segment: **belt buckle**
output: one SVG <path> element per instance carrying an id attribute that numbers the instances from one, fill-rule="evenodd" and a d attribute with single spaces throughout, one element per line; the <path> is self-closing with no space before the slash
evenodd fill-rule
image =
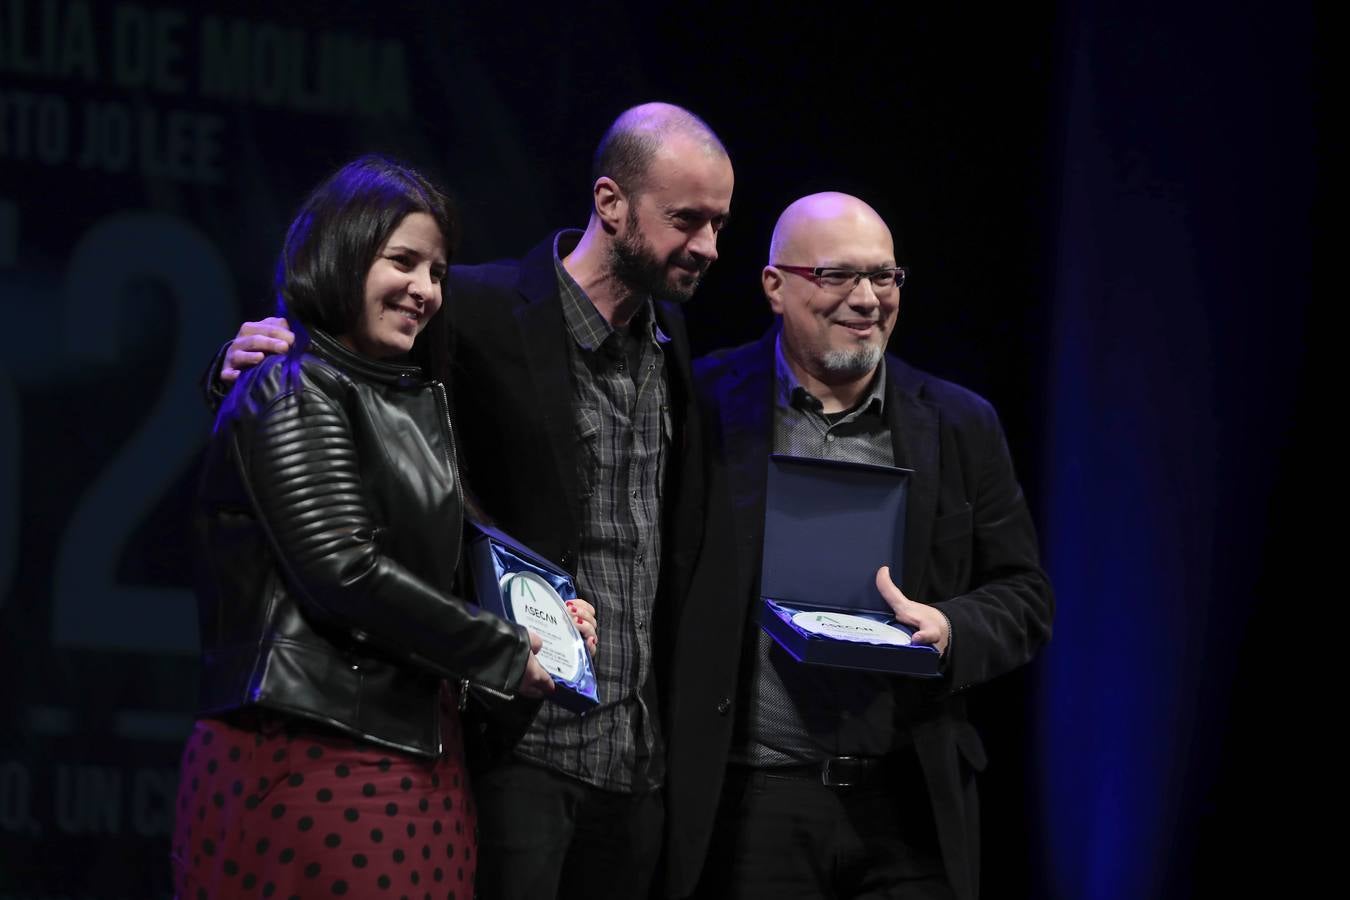
<path id="1" fill-rule="evenodd" d="M 863 758 L 852 756 L 826 758 L 821 765 L 821 781 L 824 786 L 831 787 L 853 787 L 858 785 L 861 781 L 855 777 L 861 773 L 861 767 L 853 767 L 847 764 L 861 763 Z M 851 769 L 852 775 L 844 774 Z M 838 772 L 836 775 L 836 763 Z"/>

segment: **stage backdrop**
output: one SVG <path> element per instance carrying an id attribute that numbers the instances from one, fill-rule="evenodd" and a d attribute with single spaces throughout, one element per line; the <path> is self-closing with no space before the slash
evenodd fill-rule
<path id="1" fill-rule="evenodd" d="M 1060 589 L 1061 628 L 1041 663 L 972 694 L 993 762 L 983 778 L 985 896 L 1129 897 L 1199 884 L 1189 854 L 1220 870 L 1244 803 L 1218 823 L 1193 786 L 1183 812 L 1146 798 L 1183 784 L 1240 789 L 1253 750 L 1217 752 L 1230 721 L 1225 679 L 1258 671 L 1237 662 L 1257 609 L 1247 581 L 1198 576 L 1131 611 L 1139 568 L 1173 578 L 1201 553 L 1213 571 L 1233 548 L 1262 573 L 1264 531 L 1244 527 L 1228 479 L 1253 485 L 1271 509 L 1276 476 L 1258 467 L 1264 447 L 1287 463 L 1292 405 L 1261 404 L 1267 438 L 1216 476 L 1200 458 L 1179 469 L 1167 464 L 1190 447 L 1235 446 L 1243 403 L 1211 386 L 1256 346 L 1297 358 L 1310 277 L 1305 256 L 1292 284 L 1215 200 L 1246 162 L 1296 170 L 1307 134 L 1287 154 L 1275 133 L 1226 128 L 1254 106 L 1295 132 L 1311 118 L 1284 98 L 1309 86 L 1307 22 L 1264 3 L 1216 31 L 1198 13 L 1172 28 L 1167 8 L 1145 17 L 1128 4 L 1073 2 L 1040 8 L 923 4 L 851 11 L 836 4 L 621 6 L 607 10 L 509 4 L 104 0 L 0 0 L 0 769 L 0 898 L 165 898 L 178 752 L 192 720 L 197 678 L 190 522 L 196 464 L 212 422 L 195 386 L 207 361 L 243 320 L 270 313 L 269 277 L 285 227 L 306 190 L 343 161 L 370 150 L 402 157 L 449 187 L 464 214 L 463 262 L 521 254 L 555 227 L 583 225 L 589 206 L 589 155 L 606 124 L 627 105 L 659 98 L 703 114 L 727 143 L 737 170 L 732 219 L 718 260 L 687 312 L 697 352 L 755 338 L 770 320 L 757 286 L 775 216 L 789 200 L 813 190 L 844 189 L 870 200 L 897 229 L 911 272 L 893 348 L 916 364 L 981 392 L 999 408 Z M 1262 232 L 1282 227 L 1286 251 L 1311 229 L 1299 215 L 1313 179 L 1305 168 L 1288 181 L 1292 194 L 1260 193 Z M 1149 469 L 1191 479 L 1197 509 L 1167 493 L 1174 482 L 1121 478 L 1122 433 L 1142 444 Z M 1281 288 L 1290 323 L 1267 335 L 1247 280 L 1254 259 L 1260 290 Z M 1204 742 L 1159 737 L 1198 707 L 1217 710 Z M 1200 645 L 1215 663 L 1199 700 L 1173 682 L 1204 667 L 1176 662 Z M 1186 631 L 1151 642 L 1149 629 L 1173 601 L 1187 610 Z M 1149 177 L 1180 121 L 1191 122 L 1177 168 Z M 1170 405 L 1138 396 L 1195 376 Z M 1251 57 L 1265 60 L 1256 78 L 1228 80 Z M 1187 638 L 1222 614 L 1225 627 L 1202 641 Z M 1181 546 L 1157 525 L 1186 519 Z M 1264 402 L 1273 388 L 1252 377 L 1243 387 Z M 1129 499 L 1145 505 L 1151 517 L 1124 518 Z M 1203 192 L 1166 189 L 1207 177 Z M 1274 384 L 1296 390 L 1296 365 Z M 1169 780 L 1151 777 L 1159 760 L 1168 760 Z M 1208 166 L 1221 145 L 1229 168 Z M 1146 351 L 1112 353 L 1123 339 Z"/>

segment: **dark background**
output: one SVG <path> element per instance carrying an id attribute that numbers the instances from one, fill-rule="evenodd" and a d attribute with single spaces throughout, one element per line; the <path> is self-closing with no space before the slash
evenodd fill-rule
<path id="1" fill-rule="evenodd" d="M 1001 412 L 1060 600 L 1054 641 L 1034 666 L 976 691 L 977 714 L 993 760 L 984 780 L 984 886 L 988 898 L 1188 897 L 1217 890 L 1290 894 L 1313 872 L 1290 798 L 1318 796 L 1326 769 L 1303 702 L 1321 680 L 1310 668 L 1326 588 L 1322 501 L 1306 472 L 1331 473 L 1309 419 L 1318 385 L 1313 290 L 1328 249 L 1318 228 L 1322 47 L 1310 5 L 1079 2 L 1039 5 L 682 4 L 656 8 L 528 8 L 512 4 L 186 3 L 0 0 L 0 679 L 0 897 L 163 897 L 177 755 L 196 698 L 188 526 L 194 464 L 211 423 L 194 390 L 200 368 L 243 318 L 265 315 L 273 254 L 304 191 L 360 151 L 391 152 L 425 169 L 457 196 L 466 226 L 461 262 L 521 254 L 556 226 L 585 224 L 590 151 L 608 122 L 626 106 L 656 98 L 689 106 L 723 136 L 737 170 L 732 222 L 688 318 L 697 352 L 753 339 L 769 322 L 757 281 L 777 212 L 803 193 L 832 188 L 863 196 L 891 222 L 912 272 L 892 349 L 916 364 L 986 395 Z M 204 33 L 243 35 L 239 69 L 210 67 Z M 345 94 L 331 85 L 390 53 L 398 64 L 356 79 Z M 242 77 L 236 92 L 217 89 L 221 71 Z"/>

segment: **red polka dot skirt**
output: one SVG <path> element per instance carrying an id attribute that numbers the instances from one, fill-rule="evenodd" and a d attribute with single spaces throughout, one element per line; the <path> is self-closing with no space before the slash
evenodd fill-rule
<path id="1" fill-rule="evenodd" d="M 476 814 L 469 788 L 457 715 L 451 710 L 442 726 L 446 750 L 438 760 L 420 759 L 330 733 L 288 717 L 263 715 L 258 728 L 243 728 L 210 718 L 198 721 L 183 754 L 171 856 L 177 898 L 184 900 L 215 898 L 413 898 L 472 899 L 477 855 Z"/>

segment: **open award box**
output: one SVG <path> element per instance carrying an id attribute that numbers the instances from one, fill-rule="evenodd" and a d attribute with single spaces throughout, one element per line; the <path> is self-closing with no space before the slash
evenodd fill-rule
<path id="1" fill-rule="evenodd" d="M 878 567 L 888 564 L 897 585 L 901 577 L 908 484 L 912 470 L 773 454 L 768 465 L 760 615 L 761 627 L 796 661 L 821 665 L 929 677 L 939 674 L 939 653 L 931 646 L 911 643 L 912 630 L 897 622 L 874 582 Z"/>
<path id="2" fill-rule="evenodd" d="M 548 699 L 581 715 L 598 705 L 597 683 L 592 661 L 565 601 L 577 596 L 571 576 L 501 531 L 482 523 L 466 519 L 470 569 L 477 602 L 483 608 L 525 627 L 541 638 L 543 644 L 536 658 L 553 678 L 556 688 Z"/>

